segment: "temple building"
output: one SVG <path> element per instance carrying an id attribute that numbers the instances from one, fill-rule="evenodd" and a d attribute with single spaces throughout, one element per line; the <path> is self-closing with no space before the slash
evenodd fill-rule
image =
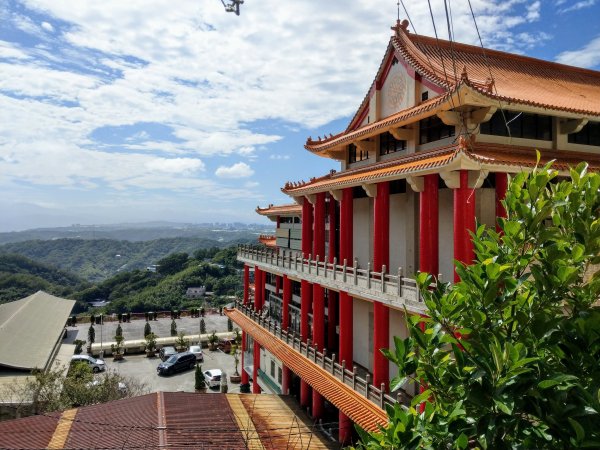
<path id="1" fill-rule="evenodd" d="M 593 171 L 600 169 L 600 72 L 413 34 L 406 21 L 397 23 L 372 85 L 344 132 L 306 141 L 305 149 L 317 156 L 339 160 L 340 169 L 304 182 L 288 182 L 282 189 L 296 204 L 256 210 L 277 222 L 276 236 L 263 239 L 264 246 L 240 247 L 237 258 L 245 264 L 244 299 L 226 314 L 244 330 L 245 366 L 243 384 L 252 380 L 252 392 L 261 392 L 260 383 L 275 383 L 282 394 L 296 395 L 315 420 L 334 428 L 341 443 L 350 441 L 355 423 L 370 431 L 386 423 L 385 403 L 409 402 L 416 389 L 412 384 L 391 395 L 387 385 L 398 369 L 387 361 L 379 349 L 393 347 L 393 336 L 407 337 L 406 315 L 427 315 L 414 279 L 417 272 L 425 271 L 449 281 L 455 281 L 454 260 L 467 264 L 474 258 L 470 234 L 478 222 L 492 228 L 505 212 L 502 204 L 511 174 L 534 169 L 539 151 L 542 163 L 555 159 L 554 168 L 567 175 L 569 167 L 585 161 Z M 254 284 L 250 284 L 250 271 L 254 272 Z"/>

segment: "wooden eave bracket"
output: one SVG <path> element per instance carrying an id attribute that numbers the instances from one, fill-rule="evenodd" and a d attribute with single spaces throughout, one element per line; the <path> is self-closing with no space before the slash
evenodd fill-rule
<path id="1" fill-rule="evenodd" d="M 367 195 L 368 197 L 375 198 L 377 195 L 377 184 L 362 184 L 361 186 Z"/>
<path id="2" fill-rule="evenodd" d="M 337 189 L 335 190 L 331 190 L 329 191 L 334 200 L 339 202 L 340 201 L 342 200 L 343 192 L 343 190 L 341 189 Z"/>
<path id="3" fill-rule="evenodd" d="M 375 143 L 374 141 L 362 140 L 356 140 L 358 141 L 353 141 L 353 143 L 360 151 L 367 152 L 373 152 L 375 149 Z"/>
<path id="4" fill-rule="evenodd" d="M 473 127 L 490 120 L 492 116 L 496 111 L 498 107 L 490 106 L 478 108 L 467 113 L 461 113 L 457 111 L 439 111 L 437 114 L 444 124 L 451 126 L 461 126 L 464 119 L 468 127 Z"/>
<path id="5" fill-rule="evenodd" d="M 563 122 L 560 122 L 560 134 L 570 134 L 577 133 L 588 123 L 588 119 L 570 119 L 572 120 L 567 120 Z"/>
<path id="6" fill-rule="evenodd" d="M 400 141 L 405 140 L 410 140 L 413 136 L 413 130 L 405 128 L 390 128 L 388 131 L 395 139 Z"/>
<path id="7" fill-rule="evenodd" d="M 316 194 L 306 194 L 305 197 L 312 205 L 314 205 L 316 201 Z"/>
<path id="8" fill-rule="evenodd" d="M 415 192 L 423 192 L 424 188 L 424 178 L 420 176 L 414 177 L 416 176 L 410 176 L 406 177 L 406 182 L 410 185 L 412 190 Z"/>
<path id="9" fill-rule="evenodd" d="M 294 201 L 295 202 L 299 205 L 303 205 L 304 200 L 304 196 L 294 196 L 292 197 Z"/>
<path id="10" fill-rule="evenodd" d="M 468 187 L 471 189 L 477 189 L 481 187 L 487 176 L 489 172 L 488 170 L 469 170 L 469 178 Z M 460 186 L 460 173 L 457 169 L 456 171 L 444 171 L 440 172 L 440 176 L 444 181 L 447 187 L 451 189 L 458 189 Z"/>

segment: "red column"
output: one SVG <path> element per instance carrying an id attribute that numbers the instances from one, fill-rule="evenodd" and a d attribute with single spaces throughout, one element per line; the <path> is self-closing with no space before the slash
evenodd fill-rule
<path id="1" fill-rule="evenodd" d="M 377 184 L 377 195 L 374 202 L 374 265 L 373 269 L 378 272 L 382 270 L 383 265 L 389 266 L 389 182 L 385 182 Z M 385 348 L 389 348 L 389 308 L 380 302 L 374 302 L 374 331 L 373 340 L 374 344 L 373 355 L 373 383 L 377 388 L 382 384 L 388 385 L 389 379 L 389 362 L 381 352 L 380 349 Z"/>
<path id="2" fill-rule="evenodd" d="M 337 255 L 337 243 L 336 241 L 337 231 L 336 227 L 337 223 L 337 203 L 333 197 L 334 196 L 329 195 L 328 215 L 329 223 L 328 246 L 328 262 L 332 264 L 334 259 Z"/>
<path id="3" fill-rule="evenodd" d="M 345 361 L 346 368 L 352 369 L 353 363 L 353 299 L 345 292 L 339 292 L 339 362 Z M 353 188 L 345 188 L 342 193 L 342 198 L 340 202 L 340 246 L 339 250 L 340 256 L 340 264 L 343 264 L 344 258 L 350 266 L 353 262 Z M 339 430 L 338 439 L 341 444 L 345 445 L 351 442 L 353 425 L 351 420 L 343 413 L 339 411 Z"/>
<path id="4" fill-rule="evenodd" d="M 462 169 L 459 174 L 460 178 L 460 187 L 454 190 L 454 259 L 465 264 L 470 264 L 474 258 L 473 245 L 470 233 L 475 231 L 475 202 L 476 198 L 474 189 L 469 189 L 468 182 L 468 171 Z M 461 281 L 455 271 L 454 282 Z"/>
<path id="5" fill-rule="evenodd" d="M 301 245 L 303 256 L 304 258 L 308 258 L 309 254 L 311 254 L 312 250 L 313 230 L 312 228 L 313 216 L 313 207 L 306 197 L 304 199 L 302 205 L 302 223 L 301 234 L 302 240 Z"/>
<path id="6" fill-rule="evenodd" d="M 309 314 L 312 301 L 312 293 L 313 289 L 311 283 L 305 280 L 301 280 L 301 291 L 300 332 L 302 341 L 306 342 L 309 337 Z M 300 402 L 302 407 L 306 407 L 310 405 L 310 386 L 303 380 L 301 380 L 301 389 Z"/>
<path id="7" fill-rule="evenodd" d="M 336 336 L 337 315 L 338 307 L 338 292 L 330 290 L 328 292 L 328 315 L 327 336 L 328 348 L 336 353 L 336 359 L 339 355 L 335 346 Z"/>
<path id="8" fill-rule="evenodd" d="M 286 276 L 288 275 L 283 275 L 283 294 L 282 298 L 283 302 L 282 309 L 282 329 L 286 331 L 289 327 L 289 305 L 291 300 L 292 294 L 292 284 L 291 286 L 292 281 Z"/>
<path id="9" fill-rule="evenodd" d="M 279 275 L 275 275 L 275 295 L 279 295 L 281 287 L 281 280 Z"/>
<path id="10" fill-rule="evenodd" d="M 243 305 L 247 305 L 249 298 L 249 266 L 245 264 L 244 267 L 244 274 L 243 281 L 244 285 L 243 298 Z"/>
<path id="11" fill-rule="evenodd" d="M 424 188 L 420 195 L 420 210 L 419 251 L 419 270 L 437 276 L 439 272 L 439 213 L 438 174 L 432 174 L 424 176 Z"/>
<path id="12" fill-rule="evenodd" d="M 319 261 L 325 261 L 325 222 L 326 214 L 325 203 L 326 193 L 319 193 L 315 195 L 314 214 L 313 237 L 313 249 L 312 251 L 313 259 L 319 258 Z"/>
<path id="13" fill-rule="evenodd" d="M 254 285 L 255 289 L 254 296 L 254 307 L 255 311 L 259 311 L 261 308 L 261 290 L 260 288 L 261 284 L 260 280 L 261 274 L 261 270 L 257 267 L 259 266 L 255 266 L 254 277 Z"/>
<path id="14" fill-rule="evenodd" d="M 496 204 L 496 218 L 506 218 L 507 214 L 505 209 L 501 202 L 506 197 L 506 193 L 508 188 L 508 174 L 504 173 L 497 172 L 495 175 L 495 182 Z M 497 223 L 496 226 L 496 231 L 500 232 L 501 231 Z"/>
<path id="15" fill-rule="evenodd" d="M 253 377 L 252 394 L 261 394 L 261 389 L 258 383 L 258 370 L 260 366 L 260 346 L 256 340 L 254 341 L 253 356 Z"/>
<path id="16" fill-rule="evenodd" d="M 241 369 L 242 367 L 241 376 L 241 384 L 244 385 L 248 385 L 249 383 L 249 379 L 248 374 L 244 368 L 245 366 L 245 360 L 244 355 L 246 351 L 246 347 L 247 335 L 245 331 L 242 331 L 242 339 L 241 360 Z"/>

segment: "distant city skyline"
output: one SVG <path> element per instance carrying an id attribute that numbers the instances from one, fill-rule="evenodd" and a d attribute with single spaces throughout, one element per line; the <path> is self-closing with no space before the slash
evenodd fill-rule
<path id="1" fill-rule="evenodd" d="M 337 2 L 291 2 L 246 0 L 239 17 L 225 12 L 219 0 L 172 2 L 164 0 L 130 1 L 0 0 L 0 232 L 60 226 L 158 221 L 197 223 L 208 222 L 269 223 L 254 212 L 257 205 L 292 202 L 279 191 L 286 181 L 296 181 L 340 167 L 335 161 L 315 157 L 302 148 L 306 139 L 344 130 L 371 85 L 397 16 L 396 0 Z M 484 46 L 597 70 L 600 66 L 600 31 L 592 18 L 600 16 L 600 6 L 596 0 L 572 1 L 485 0 L 473 3 Z M 467 1 L 450 1 L 456 41 L 479 45 Z M 426 4 L 407 4 L 411 31 L 433 36 L 434 32 Z M 443 1 L 432 0 L 439 38 L 448 39 Z"/>

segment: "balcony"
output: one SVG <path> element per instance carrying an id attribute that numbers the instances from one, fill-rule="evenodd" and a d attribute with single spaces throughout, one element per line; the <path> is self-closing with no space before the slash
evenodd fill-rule
<path id="1" fill-rule="evenodd" d="M 366 374 L 364 379 L 357 374 L 357 367 L 346 368 L 346 361 L 340 364 L 335 361 L 335 355 L 327 356 L 326 352 L 319 352 L 308 342 L 301 342 L 298 336 L 281 329 L 279 325 L 237 301 L 235 310 L 226 310 L 226 314 L 264 347 L 277 357 L 292 370 L 302 377 L 302 369 L 307 370 L 313 378 L 321 381 L 327 378 L 332 379 L 327 386 L 328 391 L 335 393 L 331 396 L 324 392 L 321 386 L 312 386 L 316 389 L 338 408 L 352 418 L 352 413 L 357 407 L 358 398 L 367 399 L 371 404 L 370 410 L 375 406 L 374 415 L 378 416 L 385 411 L 386 405 L 393 405 L 399 402 L 404 405 L 410 404 L 411 396 L 401 389 L 395 397 L 385 392 L 384 385 L 377 387 L 370 383 L 370 375 Z M 351 403 L 346 400 L 337 402 L 335 397 L 340 392 L 345 390 L 353 392 L 354 399 Z M 302 367 L 302 362 L 303 357 L 312 364 L 309 368 Z M 305 381 L 312 385 L 309 377 Z"/>
<path id="2" fill-rule="evenodd" d="M 238 246 L 237 259 L 249 265 L 255 265 L 264 270 L 286 275 L 294 279 L 306 280 L 332 290 L 347 292 L 349 295 L 383 303 L 399 309 L 406 309 L 412 313 L 422 314 L 426 313 L 426 307 L 422 300 L 415 279 L 402 276 L 402 269 L 398 269 L 397 274 L 388 274 L 385 265 L 380 273 L 372 271 L 369 263 L 366 270 L 359 268 L 356 259 L 351 267 L 346 264 L 338 265 L 336 260 L 332 263 L 302 258 L 295 253 L 282 251 L 281 256 L 277 250 L 266 249 L 259 249 L 248 246 Z"/>

